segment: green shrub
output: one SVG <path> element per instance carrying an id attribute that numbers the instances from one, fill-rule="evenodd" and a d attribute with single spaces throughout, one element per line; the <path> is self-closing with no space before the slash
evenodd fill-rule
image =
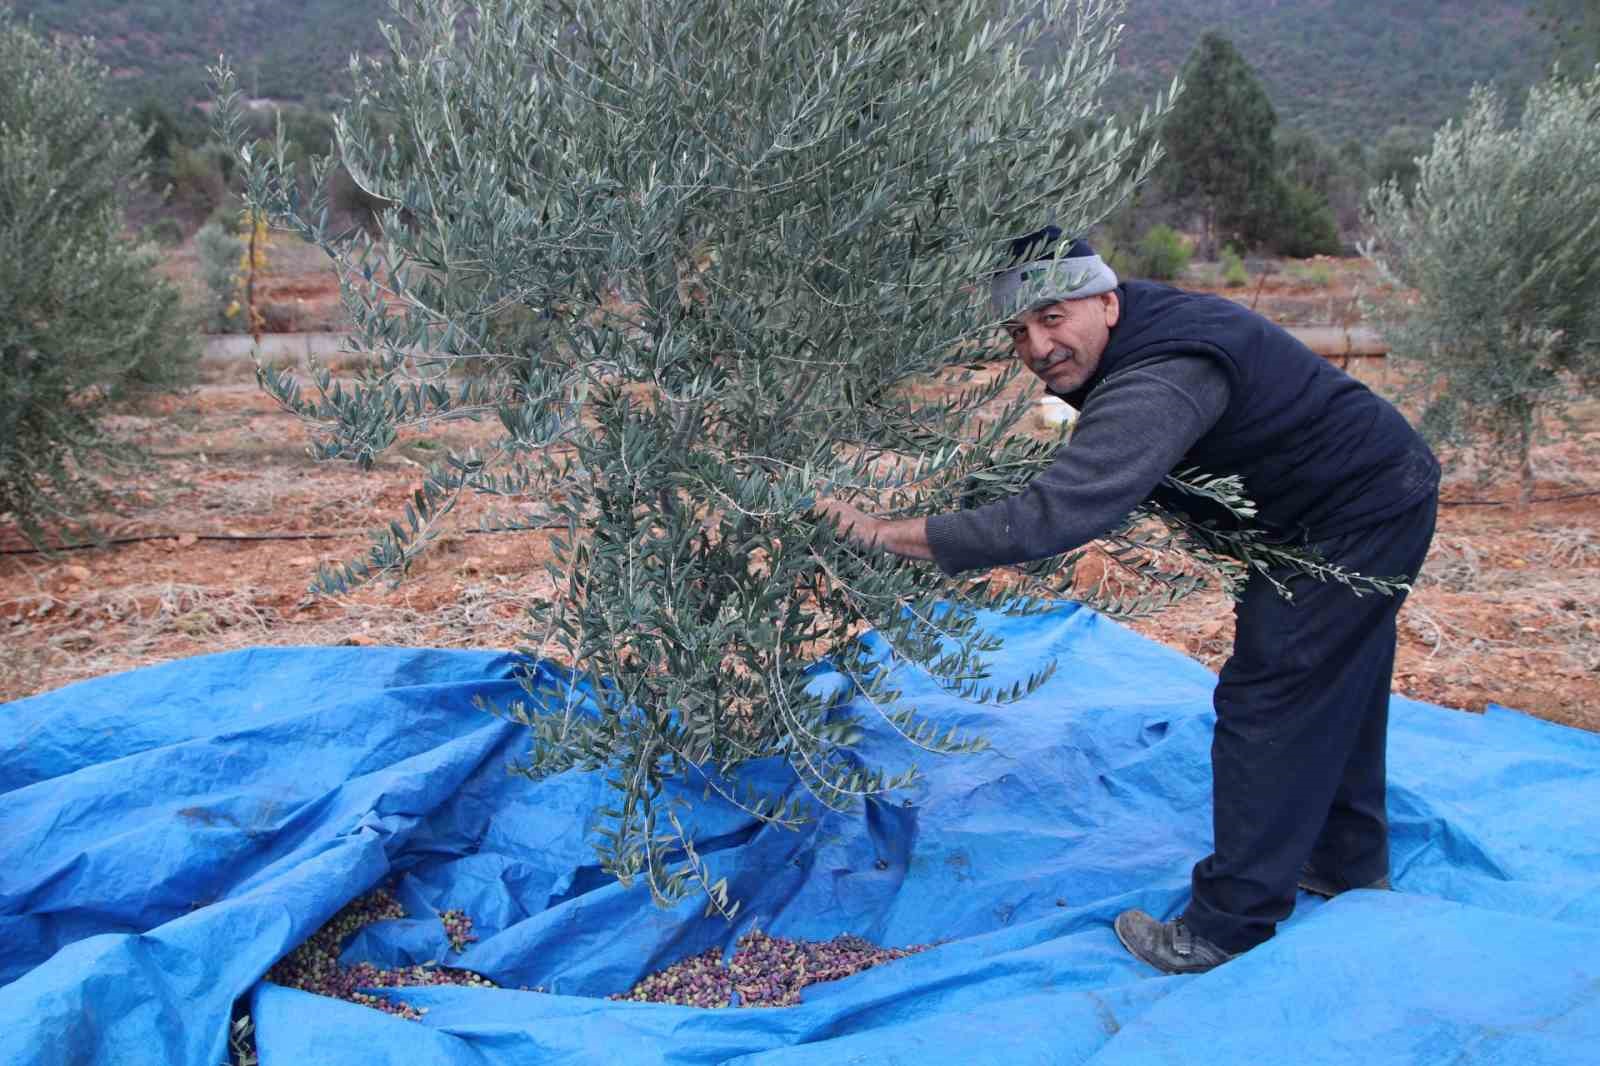
<path id="1" fill-rule="evenodd" d="M 1342 247 L 1333 211 L 1326 196 L 1307 185 L 1286 180 L 1281 187 L 1278 204 L 1267 245 L 1278 254 L 1295 258 L 1338 254 Z"/>
<path id="2" fill-rule="evenodd" d="M 1396 126 L 1390 128 L 1378 141 L 1373 151 L 1370 172 L 1377 185 L 1395 187 L 1403 197 L 1409 198 L 1418 180 L 1420 158 L 1428 153 L 1430 145 L 1428 133 L 1413 126 Z"/>
<path id="3" fill-rule="evenodd" d="M 207 300 L 203 316 L 206 328 L 214 332 L 240 332 L 246 328 L 246 318 L 238 309 L 240 264 L 246 250 L 243 240 L 231 234 L 216 222 L 209 222 L 197 232 L 195 242 L 199 260 L 201 278 L 206 288 Z"/>
<path id="4" fill-rule="evenodd" d="M 1134 261 L 1135 272 L 1138 276 L 1158 280 L 1172 280 L 1179 277 L 1190 261 L 1191 251 L 1177 232 L 1169 226 L 1157 225 L 1148 230 L 1139 240 Z"/>
<path id="5" fill-rule="evenodd" d="M 183 241 L 184 233 L 182 224 L 176 219 L 169 217 L 163 217 L 156 220 L 147 227 L 146 232 L 147 239 L 152 240 L 161 245 L 168 247 L 176 246 Z"/>
<path id="6" fill-rule="evenodd" d="M 230 237 L 241 238 L 244 234 L 244 223 L 245 211 L 243 203 L 236 193 L 229 190 L 223 194 L 205 217 L 203 225 L 215 227 Z"/>
<path id="7" fill-rule="evenodd" d="M 1332 284 L 1332 271 L 1323 263 L 1295 263 L 1288 266 L 1287 270 L 1292 280 L 1297 284 L 1317 288 L 1326 288 Z"/>
<path id="8" fill-rule="evenodd" d="M 52 530 L 80 524 L 88 509 L 106 499 L 104 476 L 134 458 L 126 443 L 111 438 L 102 419 L 108 408 L 144 391 L 176 387 L 193 371 L 195 350 L 180 313 L 178 290 L 158 275 L 154 250 L 136 247 L 126 236 L 120 197 L 142 177 L 143 134 L 126 115 L 106 116 L 99 101 L 105 73 L 80 46 L 47 44 L 0 10 L 0 321 L 0 509 L 35 543 Z"/>
<path id="9" fill-rule="evenodd" d="M 1102 259 L 1120 276 L 1131 277 L 1136 275 L 1136 261 L 1124 243 L 1108 231 L 1092 236 L 1091 240 L 1093 246 Z"/>
<path id="10" fill-rule="evenodd" d="M 170 204 L 187 217 L 195 221 L 206 220 L 220 210 L 230 210 L 236 216 L 238 207 L 227 208 L 228 190 L 222 162 L 213 146 L 192 147 L 179 144 L 175 149 L 170 164 Z"/>
<path id="11" fill-rule="evenodd" d="M 1336 238 L 1342 245 L 1349 242 L 1361 229 L 1361 211 L 1367 188 L 1371 184 L 1364 169 L 1365 148 L 1360 141 L 1351 141 L 1338 148 L 1331 146 L 1309 131 L 1298 129 L 1280 131 L 1276 144 L 1277 165 L 1281 181 L 1287 186 L 1300 185 L 1315 193 L 1326 205 L 1329 218 L 1336 228 Z"/>
<path id="12" fill-rule="evenodd" d="M 1232 245 L 1225 245 L 1220 254 L 1221 277 L 1225 286 L 1235 288 L 1248 285 L 1251 279 L 1240 254 Z"/>

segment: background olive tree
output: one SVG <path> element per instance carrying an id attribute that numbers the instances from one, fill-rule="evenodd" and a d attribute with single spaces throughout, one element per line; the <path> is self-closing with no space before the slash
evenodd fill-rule
<path id="1" fill-rule="evenodd" d="M 459 418 L 496 418 L 504 434 L 491 450 L 449 454 L 364 559 L 318 574 L 324 592 L 404 569 L 466 492 L 501 498 L 501 526 L 560 524 L 550 599 L 530 604 L 529 646 L 572 666 L 561 682 L 529 683 L 530 700 L 500 710 L 530 728 L 529 775 L 603 767 L 617 795 L 597 831 L 602 866 L 626 882 L 643 875 L 660 901 L 698 889 L 729 908 L 662 785 L 682 773 L 764 822 L 793 826 L 805 815 L 801 797 L 843 808 L 913 780 L 913 754 L 973 751 L 982 740 L 927 720 L 855 638 L 873 627 L 899 661 L 967 700 L 1011 701 L 1042 679 L 997 689 L 987 664 L 1001 644 L 974 608 L 1031 613 L 1074 591 L 1073 559 L 1052 559 L 992 582 L 951 582 L 933 567 L 859 552 L 808 514 L 819 494 L 851 497 L 887 514 L 927 513 L 1014 491 L 1051 459 L 1055 444 L 1014 433 L 1026 405 L 1000 402 L 1017 369 L 980 381 L 966 372 L 1000 338 L 988 283 L 1011 241 L 1049 219 L 1081 235 L 1148 173 L 1156 153 L 1129 158 L 1166 106 L 1164 99 L 1128 129 L 1103 119 L 1097 96 L 1114 63 L 1119 5 L 1099 0 L 1026 3 L 823 0 L 612 0 L 575 9 L 528 0 L 405 0 L 383 63 L 357 65 L 354 103 L 336 124 L 341 163 L 386 210 L 378 237 L 327 229 L 324 189 L 305 202 L 290 164 L 243 139 L 238 96 L 224 70 L 219 123 L 248 165 L 248 198 L 326 249 L 339 268 L 356 347 L 372 361 L 359 381 L 317 372 L 308 383 L 263 367 L 261 382 L 288 409 L 323 430 L 318 455 L 367 465 L 398 436 Z M 1197 558 L 1228 580 L 1278 559 L 1246 529 L 1225 533 L 1143 510 L 1107 543 L 1141 588 L 1075 591 L 1114 613 L 1153 609 L 1198 587 Z M 909 757 L 898 767 L 867 766 L 854 749 L 867 723 L 812 687 L 811 665 L 824 655 L 854 684 L 862 713 L 903 740 Z M 800 787 L 783 796 L 748 794 L 735 781 L 740 764 L 769 757 L 787 761 Z M 1036 73 L 1023 61 L 1044 25 L 1069 34 L 1056 63 Z M 1210 478 L 1181 483 L 1249 517 L 1234 480 Z"/>
<path id="2" fill-rule="evenodd" d="M 188 379 L 197 356 L 179 305 L 179 291 L 156 272 L 157 251 L 135 245 L 124 231 L 122 199 L 141 178 L 144 135 L 125 114 L 108 113 L 102 95 L 106 73 L 80 46 L 48 44 L 0 8 L 0 507 L 32 541 L 80 522 L 89 510 L 109 500 L 105 477 L 126 466 L 136 453 L 107 431 L 106 414 L 118 404 L 148 390 L 173 388 Z"/>
<path id="3" fill-rule="evenodd" d="M 1594 161 L 1600 158 L 1600 76 L 1599 71 L 1585 78 L 1558 77 L 1531 90 L 1519 119 L 1510 122 L 1501 96 L 1488 89 L 1475 90 L 1465 114 L 1436 133 L 1409 195 L 1393 180 L 1373 191 L 1370 203 L 1375 240 L 1367 250 L 1394 284 L 1415 291 L 1415 298 L 1390 301 L 1375 307 L 1395 358 L 1409 362 L 1424 406 L 1422 428 L 1435 442 L 1478 449 L 1493 460 L 1516 464 L 1522 501 L 1530 499 L 1535 478 L 1530 453 L 1548 419 L 1563 413 L 1574 398 L 1600 381 L 1600 184 L 1594 180 Z"/>

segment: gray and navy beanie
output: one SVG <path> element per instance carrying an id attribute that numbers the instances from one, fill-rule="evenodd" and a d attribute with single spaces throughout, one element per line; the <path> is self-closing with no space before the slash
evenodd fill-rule
<path id="1" fill-rule="evenodd" d="M 1115 290 L 1119 282 L 1115 272 L 1083 239 L 1075 240 L 1062 252 L 1062 231 L 1053 225 L 1012 241 L 1010 266 L 994 275 L 991 290 L 992 305 L 998 316 L 1009 317 L 1065 300 L 1094 296 Z"/>

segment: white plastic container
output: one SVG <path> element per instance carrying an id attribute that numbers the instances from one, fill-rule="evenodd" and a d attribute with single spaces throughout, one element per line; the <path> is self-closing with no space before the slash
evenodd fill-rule
<path id="1" fill-rule="evenodd" d="M 1038 400 L 1032 412 L 1035 428 L 1049 432 L 1058 432 L 1065 426 L 1069 432 L 1079 416 L 1077 410 L 1060 398 L 1052 395 L 1045 395 Z"/>

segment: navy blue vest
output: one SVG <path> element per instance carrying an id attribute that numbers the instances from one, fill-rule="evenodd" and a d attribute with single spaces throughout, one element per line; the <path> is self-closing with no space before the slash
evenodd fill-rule
<path id="1" fill-rule="evenodd" d="M 1257 504 L 1260 526 L 1284 535 L 1315 540 L 1381 521 L 1411 507 L 1438 486 L 1439 463 L 1397 409 L 1267 319 L 1226 298 L 1186 292 L 1150 282 L 1128 281 L 1117 287 L 1121 313 L 1097 370 L 1083 388 L 1063 398 L 1081 410 L 1093 402 L 1093 391 L 1102 381 L 1133 368 L 1177 356 L 1208 355 L 1228 373 L 1231 399 L 1219 422 L 1196 443 L 1180 466 L 1242 476 L 1247 495 Z M 1156 497 L 1204 519 L 1219 516 L 1192 497 L 1163 490 Z"/>

